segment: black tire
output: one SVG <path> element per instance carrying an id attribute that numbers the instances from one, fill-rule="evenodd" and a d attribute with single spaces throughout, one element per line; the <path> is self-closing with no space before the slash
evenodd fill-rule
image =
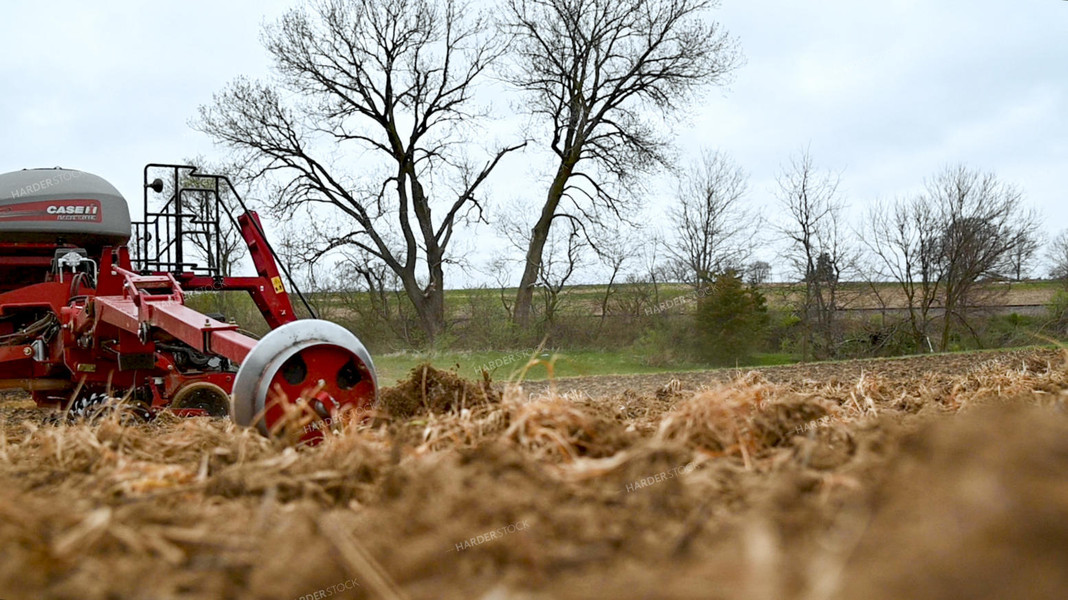
<path id="1" fill-rule="evenodd" d="M 120 414 L 120 421 L 124 424 L 130 424 L 147 422 L 152 420 L 154 416 L 151 411 L 140 403 L 135 401 L 123 402 L 117 399 L 108 397 L 106 393 L 98 392 L 79 395 L 71 404 L 67 412 L 67 423 L 71 424 L 94 421 L 117 412 Z"/>

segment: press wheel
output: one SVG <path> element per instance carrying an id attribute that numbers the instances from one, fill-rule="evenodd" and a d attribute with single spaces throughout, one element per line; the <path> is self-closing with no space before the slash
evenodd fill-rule
<path id="1" fill-rule="evenodd" d="M 350 410 L 364 411 L 372 407 L 376 399 L 377 380 L 370 354 L 356 336 L 337 324 L 320 320 L 301 320 L 286 324 L 271 331 L 259 341 L 239 367 L 232 390 L 231 419 L 241 426 L 254 426 L 265 435 L 271 435 L 287 413 L 279 398 L 294 406 L 303 395 L 315 416 L 328 424 L 342 412 Z M 321 437 L 322 422 L 302 436 L 303 440 Z"/>

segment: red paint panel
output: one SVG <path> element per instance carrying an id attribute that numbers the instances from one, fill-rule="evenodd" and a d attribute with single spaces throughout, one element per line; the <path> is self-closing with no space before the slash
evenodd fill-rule
<path id="1" fill-rule="evenodd" d="M 0 259 L 0 265 L 9 266 L 51 267 L 53 259 L 49 257 L 17 256 L 2 256 Z"/>
<path id="2" fill-rule="evenodd" d="M 28 360 L 29 355 L 25 354 L 25 349 L 29 345 L 19 345 L 15 346 L 6 346 L 0 347 L 0 363 L 4 363 L 14 361 L 21 361 Z M 4 367 L 8 369 L 12 367 Z"/>
<path id="3" fill-rule="evenodd" d="M 155 326 L 180 339 L 199 351 L 207 351 L 204 347 L 205 333 L 216 331 L 223 331 L 236 330 L 238 326 L 225 323 L 212 319 L 183 305 L 171 302 L 154 302 L 149 304 L 151 312 L 150 323 Z"/>
<path id="4" fill-rule="evenodd" d="M 256 340 L 235 331 L 217 331 L 212 333 L 209 344 L 211 352 L 225 357 L 232 361 L 239 363 L 243 361 L 256 343 Z"/>
<path id="5" fill-rule="evenodd" d="M 132 333 L 137 333 L 139 329 L 139 322 L 138 309 L 131 300 L 118 297 L 103 297 L 97 296 L 95 300 L 96 308 L 100 315 L 100 320 L 106 323 Z"/>
<path id="6" fill-rule="evenodd" d="M 0 206 L 0 222 L 23 222 L 28 221 L 47 222 L 73 221 L 98 223 L 102 222 L 101 204 L 99 200 L 89 199 L 74 199 L 72 200 L 58 200 L 38 201 L 17 203 Z"/>

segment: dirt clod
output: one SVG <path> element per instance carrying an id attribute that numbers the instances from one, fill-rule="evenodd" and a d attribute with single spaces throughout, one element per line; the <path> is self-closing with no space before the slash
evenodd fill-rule
<path id="1" fill-rule="evenodd" d="M 394 386 L 383 389 L 379 397 L 378 406 L 396 418 L 408 418 L 417 414 L 430 412 L 441 413 L 451 410 L 499 402 L 501 398 L 500 392 L 495 391 L 487 374 L 480 383 L 474 383 L 460 377 L 453 372 L 436 369 L 428 364 L 423 364 L 412 369 L 407 379 L 400 381 Z"/>

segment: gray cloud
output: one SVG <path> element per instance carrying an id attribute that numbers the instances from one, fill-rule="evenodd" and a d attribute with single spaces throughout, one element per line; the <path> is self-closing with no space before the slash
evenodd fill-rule
<path id="1" fill-rule="evenodd" d="M 1068 227 L 1068 141 L 1068 3 L 1052 0 L 971 0 L 858 2 L 845 0 L 725 0 L 716 18 L 740 40 L 748 61 L 727 90 L 714 89 L 690 109 L 688 122 L 679 127 L 681 155 L 694 154 L 702 144 L 727 151 L 752 174 L 752 201 L 768 205 L 775 174 L 795 151 L 808 146 L 819 166 L 842 172 L 843 188 L 854 206 L 911 192 L 945 164 L 962 162 L 993 171 L 1020 186 L 1045 216 L 1050 232 Z M 210 140 L 186 126 L 198 107 L 237 75 L 261 76 L 267 72 L 267 57 L 259 42 L 260 24 L 284 12 L 291 2 L 242 0 L 228 2 L 142 3 L 133 1 L 100 3 L 74 2 L 8 3 L 0 23 L 0 170 L 59 165 L 92 171 L 109 179 L 136 205 L 140 197 L 140 173 L 143 163 L 214 153 Z M 527 164 L 511 167 L 515 175 L 529 180 L 538 170 Z M 507 137 L 506 119 L 493 128 L 494 136 Z M 503 196 L 516 187 L 499 185 L 493 189 Z M 500 100 L 497 107 L 507 114 L 508 101 Z"/>

